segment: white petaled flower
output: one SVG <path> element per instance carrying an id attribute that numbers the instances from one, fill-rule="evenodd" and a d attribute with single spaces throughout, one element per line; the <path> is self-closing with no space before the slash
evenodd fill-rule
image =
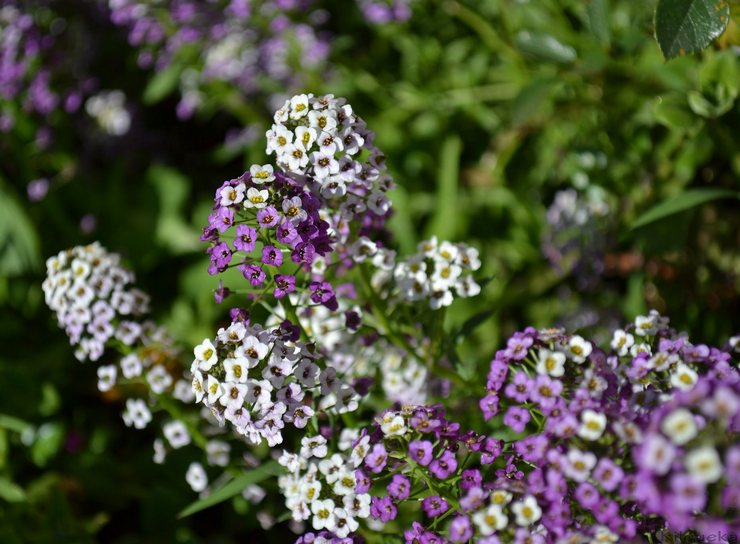
<path id="1" fill-rule="evenodd" d="M 591 471 L 596 464 L 597 460 L 595 455 L 590 452 L 584 452 L 572 447 L 566 455 L 566 462 L 564 466 L 564 471 L 567 476 L 576 481 L 582 482 L 588 479 Z"/>
<path id="2" fill-rule="evenodd" d="M 195 399 L 195 395 L 192 387 L 190 383 L 183 379 L 179 379 L 175 384 L 172 394 L 174 398 L 184 403 L 188 404 L 192 403 Z"/>
<path id="3" fill-rule="evenodd" d="M 85 104 L 86 111 L 98 124 L 105 132 L 113 136 L 121 136 L 127 133 L 131 124 L 131 118 L 129 113 L 125 106 L 126 100 L 125 94 L 119 90 L 113 90 L 109 91 L 102 91 L 96 95 L 89 97 Z"/>
<path id="4" fill-rule="evenodd" d="M 592 344 L 580 336 L 575 335 L 570 338 L 568 344 L 568 348 L 571 359 L 577 363 L 583 363 L 592 351 Z"/>
<path id="5" fill-rule="evenodd" d="M 635 333 L 640 336 L 651 336 L 658 332 L 658 324 L 656 319 L 654 315 L 647 316 L 637 316 L 635 320 Z"/>
<path id="6" fill-rule="evenodd" d="M 611 347 L 616 351 L 619 356 L 625 356 L 629 353 L 629 349 L 634 345 L 634 336 L 631 334 L 624 331 L 625 330 L 617 329 L 613 334 L 611 342 Z"/>
<path id="7" fill-rule="evenodd" d="M 512 494 L 505 490 L 494 490 L 490 496 L 490 500 L 491 504 L 496 504 L 502 507 L 509 503 L 512 499 Z"/>
<path id="8" fill-rule="evenodd" d="M 686 454 L 684 460 L 684 464 L 688 473 L 699 481 L 708 484 L 716 482 L 722 477 L 723 471 L 723 467 L 716 449 L 712 446 L 706 445 L 693 450 Z"/>
<path id="9" fill-rule="evenodd" d="M 205 490 L 208 484 L 208 480 L 207 475 L 203 467 L 200 463 L 194 462 L 190 464 L 186 474 L 186 480 L 194 492 L 200 493 Z"/>
<path id="10" fill-rule="evenodd" d="M 230 382 L 224 382 L 222 385 L 223 395 L 219 398 L 219 402 L 229 411 L 233 412 L 242 407 L 248 391 L 248 386 L 245 384 Z"/>
<path id="11" fill-rule="evenodd" d="M 198 404 L 204 399 L 205 389 L 203 381 L 203 377 L 201 373 L 196 370 L 193 374 L 192 385 L 192 389 L 195 395 L 195 400 Z"/>
<path id="12" fill-rule="evenodd" d="M 344 496 L 354 494 L 355 490 L 356 482 L 355 476 L 353 472 L 340 470 L 336 475 L 336 479 L 333 484 L 333 491 L 338 495 Z"/>
<path id="13" fill-rule="evenodd" d="M 603 526 L 597 526 L 595 530 L 593 538 L 591 542 L 594 544 L 607 544 L 616 543 L 620 541 L 620 537 L 616 534 L 611 531 L 607 527 Z"/>
<path id="14" fill-rule="evenodd" d="M 605 429 L 607 419 L 605 414 L 599 413 L 589 409 L 585 409 L 581 414 L 581 425 L 577 431 L 578 436 L 586 440 L 593 441 L 597 440 L 602 436 Z"/>
<path id="15" fill-rule="evenodd" d="M 195 358 L 198 362 L 198 368 L 205 371 L 209 371 L 218 361 L 217 351 L 209 339 L 205 339 L 202 343 L 194 348 L 194 354 Z"/>
<path id="16" fill-rule="evenodd" d="M 251 187 L 247 191 L 246 197 L 244 200 L 244 208 L 250 208 L 261 209 L 266 207 L 268 203 L 269 197 L 269 193 L 267 189 L 262 190 Z"/>
<path id="17" fill-rule="evenodd" d="M 676 367 L 670 375 L 670 384 L 674 387 L 685 391 L 693 388 L 698 378 L 698 374 L 690 367 L 681 361 Z"/>
<path id="18" fill-rule="evenodd" d="M 289 102 L 290 109 L 289 112 L 289 118 L 296 120 L 305 117 L 309 114 L 309 96 L 305 94 L 301 94 L 292 97 Z"/>
<path id="19" fill-rule="evenodd" d="M 243 352 L 244 356 L 249 360 L 250 368 L 256 366 L 258 362 L 264 358 L 269 351 L 269 346 L 259 341 L 257 337 L 249 335 L 243 343 L 240 351 Z"/>
<path id="20" fill-rule="evenodd" d="M 370 512 L 371 496 L 366 493 L 365 494 L 351 495 L 346 495 L 342 498 L 344 507 L 349 514 L 356 518 L 364 519 L 370 516 Z"/>
<path id="21" fill-rule="evenodd" d="M 333 533 L 341 538 L 346 538 L 351 533 L 357 530 L 360 524 L 343 508 L 336 508 L 334 511 L 334 519 L 335 517 Z"/>
<path id="22" fill-rule="evenodd" d="M 223 365 L 226 373 L 225 378 L 226 381 L 240 383 L 246 383 L 248 376 L 249 360 L 244 358 L 224 359 Z"/>
<path id="23" fill-rule="evenodd" d="M 171 386 L 173 382 L 173 378 L 172 377 L 163 365 L 156 366 L 146 374 L 146 379 L 152 391 L 156 394 L 161 394 Z"/>
<path id="24" fill-rule="evenodd" d="M 184 423 L 178 420 L 174 420 L 165 424 L 163 427 L 163 433 L 173 449 L 178 449 L 191 443 L 191 437 Z"/>
<path id="25" fill-rule="evenodd" d="M 143 365 L 140 358 L 135 353 L 131 353 L 122 358 L 120 362 L 121 369 L 123 376 L 127 379 L 132 379 L 142 375 L 143 369 Z"/>
<path id="26" fill-rule="evenodd" d="M 559 377 L 563 375 L 565 371 L 566 354 L 556 351 L 551 351 L 543 348 L 539 350 L 536 371 L 539 374 L 548 374 L 553 377 Z"/>
<path id="27" fill-rule="evenodd" d="M 541 518 L 542 512 L 534 496 L 528 495 L 521 501 L 516 502 L 511 505 L 511 509 L 516 517 L 515 522 L 522 527 L 528 526 L 537 521 Z"/>
<path id="28" fill-rule="evenodd" d="M 126 409 L 122 415 L 124 422 L 128 427 L 132 426 L 138 429 L 144 429 L 152 419 L 152 414 L 145 402 L 141 399 L 127 399 L 126 404 Z"/>
<path id="29" fill-rule="evenodd" d="M 300 489 L 300 493 L 304 500 L 309 504 L 313 503 L 315 501 L 319 500 L 322 485 L 319 480 L 309 481 L 304 482 Z"/>
<path id="30" fill-rule="evenodd" d="M 314 501 L 311 505 L 311 510 L 313 514 L 312 525 L 315 530 L 325 529 L 332 532 L 336 526 L 336 519 L 334 514 L 335 506 L 334 501 L 330 499 Z"/>
<path id="31" fill-rule="evenodd" d="M 674 444 L 680 445 L 684 445 L 694 438 L 699 433 L 692 413 L 683 407 L 675 410 L 665 417 L 661 423 L 661 431 L 670 438 Z"/>
<path id="32" fill-rule="evenodd" d="M 487 507 L 473 514 L 472 519 L 479 531 L 484 536 L 488 536 L 493 534 L 494 532 L 502 530 L 506 528 L 508 524 L 508 518 L 504 513 L 501 507 L 495 504 L 492 504 Z"/>
<path id="33" fill-rule="evenodd" d="M 267 164 L 265 165 L 252 165 L 250 168 L 250 174 L 252 182 L 258 184 L 268 183 L 275 180 L 274 171 L 272 165 Z"/>
<path id="34" fill-rule="evenodd" d="M 304 437 L 301 441 L 302 448 L 301 449 L 300 455 L 305 458 L 315 457 L 322 458 L 326 456 L 328 452 L 327 443 L 326 439 L 322 435 L 318 435 L 311 437 Z"/>
<path id="35" fill-rule="evenodd" d="M 227 466 L 229 461 L 229 455 L 232 447 L 226 442 L 218 440 L 211 440 L 206 443 L 206 451 L 209 465 L 216 466 Z"/>
<path id="36" fill-rule="evenodd" d="M 338 447 L 340 451 L 344 451 L 348 450 L 352 448 L 352 443 L 358 438 L 360 433 L 359 429 L 355 428 L 344 428 L 340 433 L 338 443 Z"/>
<path id="37" fill-rule="evenodd" d="M 97 369 L 98 381 L 97 385 L 100 392 L 106 392 L 112 389 L 116 385 L 117 371 L 117 367 L 114 365 L 106 365 L 105 366 L 101 366 Z"/>
<path id="38" fill-rule="evenodd" d="M 235 186 L 230 185 L 221 189 L 219 193 L 221 206 L 228 206 L 241 203 L 244 199 L 245 195 L 246 187 L 242 182 Z"/>
<path id="39" fill-rule="evenodd" d="M 391 413 L 387 413 L 383 418 L 381 426 L 381 429 L 385 436 L 403 436 L 407 430 L 404 419 L 402 416 Z"/>

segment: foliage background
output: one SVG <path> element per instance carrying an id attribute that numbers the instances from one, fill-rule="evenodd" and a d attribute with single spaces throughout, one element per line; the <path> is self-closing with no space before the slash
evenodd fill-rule
<path id="1" fill-rule="evenodd" d="M 403 253 L 429 235 L 477 245 L 484 261 L 481 277 L 491 278 L 480 297 L 455 303 L 446 320 L 452 331 L 477 314 L 482 322 L 460 347 L 470 369 L 483 368 L 506 335 L 527 325 L 561 325 L 597 334 L 649 308 L 658 309 L 695 340 L 720 345 L 740 329 L 740 217 L 738 199 L 740 168 L 740 67 L 737 24 L 731 22 L 723 37 L 702 53 L 665 61 L 653 36 L 653 9 L 649 2 L 542 0 L 417 0 L 409 22 L 370 26 L 353 3 L 326 0 L 333 43 L 329 74 L 316 74 L 309 92 L 344 95 L 375 132 L 396 180 L 392 230 Z M 129 134 L 112 140 L 97 131 L 88 116 L 54 113 L 54 145 L 42 151 L 35 142 L 39 120 L 21 113 L 16 128 L 0 137 L 0 384 L 0 542 L 200 542 L 234 542 L 255 537 L 258 525 L 242 498 L 179 522 L 174 515 L 193 499 L 182 477 L 187 463 L 185 457 L 161 468 L 151 462 L 151 436 L 120 425 L 120 399 L 96 393 L 94 367 L 78 364 L 44 304 L 41 289 L 45 258 L 67 247 L 96 240 L 125 256 L 141 287 L 152 295 L 155 317 L 167 325 L 185 351 L 211 333 L 228 310 L 213 303 L 214 280 L 207 275 L 205 254 L 197 239 L 216 186 L 266 158 L 261 137 L 239 150 L 222 144 L 229 131 L 250 126 L 263 133 L 270 119 L 267 101 L 235 95 L 232 88 L 213 89 L 206 108 L 188 122 L 175 117 L 177 94 L 161 76 L 138 69 L 124 32 L 102 19 L 89 2 L 55 2 L 55 6 L 90 47 L 85 61 L 104 87 L 125 90 L 134 120 Z M 546 214 L 558 191 L 569 188 L 598 197 L 610 207 L 607 216 L 556 235 L 576 244 L 558 269 L 543 256 L 543 242 L 554 235 Z M 49 194 L 37 203 L 26 198 L 28 182 L 43 177 L 53 180 Z M 79 223 L 91 213 L 96 227 L 83 232 Z"/>

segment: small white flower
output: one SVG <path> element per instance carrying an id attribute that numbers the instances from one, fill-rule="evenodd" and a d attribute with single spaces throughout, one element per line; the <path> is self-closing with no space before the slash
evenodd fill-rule
<path id="1" fill-rule="evenodd" d="M 509 503 L 512 499 L 512 495 L 509 491 L 499 489 L 492 492 L 490 496 L 490 500 L 491 504 L 496 504 L 502 507 Z"/>
<path id="2" fill-rule="evenodd" d="M 250 173 L 252 182 L 256 184 L 262 184 L 271 182 L 275 180 L 274 171 L 272 165 L 267 164 L 265 165 L 252 165 L 250 168 Z"/>
<path id="3" fill-rule="evenodd" d="M 260 190 L 252 187 L 247 190 L 246 198 L 244 201 L 244 208 L 250 208 L 261 209 L 266 207 L 268 202 L 269 197 L 269 193 L 267 189 Z"/>
<path id="4" fill-rule="evenodd" d="M 478 528 L 479 532 L 484 536 L 488 536 L 497 531 L 505 529 L 508 524 L 508 518 L 503 512 L 500 506 L 495 504 L 491 504 L 486 509 L 476 512 L 472 517 L 473 521 Z"/>
<path id="5" fill-rule="evenodd" d="M 657 325 L 657 321 L 654 315 L 648 316 L 637 316 L 635 320 L 635 334 L 642 336 L 651 336 L 657 333 L 658 329 Z"/>
<path id="6" fill-rule="evenodd" d="M 333 485 L 334 492 L 338 495 L 347 495 L 354 494 L 356 483 L 355 476 L 353 472 L 345 470 L 344 471 L 340 470 L 336 475 L 336 479 Z"/>
<path id="7" fill-rule="evenodd" d="M 566 463 L 564 467 L 564 471 L 568 477 L 578 482 L 582 482 L 588 479 L 590 473 L 597 461 L 596 456 L 590 452 L 583 452 L 577 449 L 573 448 L 568 451 L 566 458 Z"/>
<path id="8" fill-rule="evenodd" d="M 592 351 L 592 345 L 582 337 L 574 334 L 570 339 L 568 343 L 568 348 L 571 359 L 577 363 L 583 363 Z"/>
<path id="9" fill-rule="evenodd" d="M 606 427 L 606 423 L 607 419 L 605 414 L 599 413 L 589 409 L 585 409 L 581 414 L 581 425 L 577 433 L 579 437 L 583 438 L 585 440 L 594 441 L 601 437 Z"/>
<path id="10" fill-rule="evenodd" d="M 121 359 L 120 364 L 123 376 L 127 379 L 132 379 L 141 375 L 143 371 L 143 365 L 140 359 L 134 352 Z"/>
<path id="11" fill-rule="evenodd" d="M 224 392 L 222 384 L 213 376 L 209 374 L 206 387 L 207 400 L 207 404 L 212 405 L 222 396 Z"/>
<path id="12" fill-rule="evenodd" d="M 302 150 L 306 151 L 310 150 L 313 144 L 316 140 L 318 135 L 316 130 L 314 128 L 302 126 L 298 126 L 295 130 L 296 137 L 294 143 L 297 147 L 298 145 Z"/>
<path id="13" fill-rule="evenodd" d="M 209 339 L 205 339 L 202 343 L 194 348 L 194 353 L 195 359 L 199 362 L 198 367 L 205 371 L 209 371 L 218 361 L 217 351 Z"/>
<path id="14" fill-rule="evenodd" d="M 98 380 L 98 384 L 97 384 L 99 391 L 106 392 L 112 389 L 116 385 L 117 371 L 117 367 L 114 365 L 99 366 L 97 370 Z"/>
<path id="15" fill-rule="evenodd" d="M 403 436 L 407 430 L 404 419 L 402 416 L 390 412 L 383 417 L 381 429 L 385 436 Z"/>
<path id="16" fill-rule="evenodd" d="M 290 119 L 297 120 L 308 115 L 309 111 L 309 97 L 305 94 L 301 94 L 292 97 L 289 102 L 290 109 L 289 114 Z"/>
<path id="17" fill-rule="evenodd" d="M 233 204 L 238 204 L 243 201 L 246 189 L 246 186 L 242 183 L 235 186 L 229 185 L 221 189 L 219 193 L 220 197 L 220 206 L 229 206 Z"/>
<path id="18" fill-rule="evenodd" d="M 197 370 L 193 372 L 192 389 L 195 395 L 195 401 L 199 403 L 203 399 L 205 392 L 203 381 L 203 377 L 201 373 Z"/>
<path id="19" fill-rule="evenodd" d="M 314 515 L 312 521 L 312 525 L 315 530 L 325 529 L 332 532 L 336 526 L 336 519 L 334 514 L 335 506 L 334 501 L 330 499 L 314 501 L 311 505 L 311 510 Z"/>
<path id="20" fill-rule="evenodd" d="M 333 533 L 341 538 L 345 538 L 352 532 L 356 531 L 360 524 L 352 517 L 348 513 L 345 509 L 341 508 L 334 509 L 334 526 Z"/>
<path id="21" fill-rule="evenodd" d="M 338 447 L 340 451 L 344 451 L 348 450 L 352 448 L 352 444 L 359 436 L 359 429 L 353 428 L 344 428 L 340 433 L 338 443 Z"/>
<path id="22" fill-rule="evenodd" d="M 301 448 L 300 455 L 305 458 L 309 458 L 313 456 L 318 458 L 322 458 L 326 456 L 328 452 L 328 449 L 326 445 L 326 440 L 322 435 L 317 435 L 312 437 L 304 437 L 301 441 L 302 446 Z"/>
<path id="23" fill-rule="evenodd" d="M 249 360 L 244 358 L 228 358 L 230 359 L 225 359 L 223 364 L 226 372 L 225 377 L 225 381 L 240 383 L 246 383 L 248 376 Z"/>
<path id="24" fill-rule="evenodd" d="M 229 461 L 229 455 L 232 447 L 226 442 L 218 440 L 211 440 L 206 443 L 206 451 L 208 459 L 208 463 L 213 466 L 227 466 Z"/>
<path id="25" fill-rule="evenodd" d="M 701 482 L 708 484 L 716 482 L 722 477 L 723 469 L 718 453 L 712 446 L 706 445 L 693 450 L 686 454 L 684 462 L 687 472 Z"/>
<path id="26" fill-rule="evenodd" d="M 511 509 L 516 517 L 516 523 L 521 526 L 524 527 L 528 526 L 537 521 L 541 518 L 542 512 L 534 496 L 528 495 L 521 501 L 516 502 L 511 505 Z"/>
<path id="27" fill-rule="evenodd" d="M 548 374 L 553 377 L 559 377 L 564 374 L 565 368 L 566 355 L 564 353 L 556 351 L 552 351 L 542 348 L 538 354 L 538 359 L 536 367 L 536 372 L 539 374 Z"/>
<path id="28" fill-rule="evenodd" d="M 683 390 L 689 390 L 693 388 L 698 378 L 698 374 L 690 367 L 684 363 L 679 363 L 671 374 L 670 377 L 670 382 L 673 387 Z"/>
<path id="29" fill-rule="evenodd" d="M 693 416 L 690 411 L 684 408 L 679 408 L 670 413 L 661 423 L 661 429 L 663 433 L 669 437 L 674 444 L 683 445 L 690 441 L 697 435 L 698 431 Z"/>
<path id="30" fill-rule="evenodd" d="M 248 386 L 244 384 L 231 382 L 226 382 L 222 384 L 223 395 L 219 399 L 220 403 L 228 410 L 232 412 L 242 407 L 248 391 Z"/>
<path id="31" fill-rule="evenodd" d="M 207 475 L 203 467 L 200 463 L 194 462 L 190 464 L 186 474 L 186 480 L 192 489 L 194 491 L 198 493 L 206 489 L 208 482 Z"/>
<path id="32" fill-rule="evenodd" d="M 370 513 L 371 495 L 364 493 L 366 494 L 353 495 L 347 495 L 343 497 L 343 504 L 347 512 L 354 517 L 362 519 L 369 517 Z"/>
<path id="33" fill-rule="evenodd" d="M 138 429 L 144 429 L 152 419 L 152 414 L 145 402 L 141 399 L 127 399 L 126 404 L 126 409 L 123 413 L 122 417 L 126 426 L 132 426 Z"/>
<path id="34" fill-rule="evenodd" d="M 260 342 L 258 338 L 254 336 L 248 336 L 244 342 L 242 351 L 245 357 L 249 360 L 250 368 L 255 366 L 266 356 L 269 351 L 269 346 Z"/>
<path id="35" fill-rule="evenodd" d="M 634 335 L 627 333 L 623 330 L 619 329 L 614 332 L 611 342 L 611 347 L 617 352 L 619 356 L 625 356 L 629 353 L 629 349 L 634 345 Z"/>
<path id="36" fill-rule="evenodd" d="M 175 420 L 167 423 L 163 426 L 163 433 L 173 449 L 178 449 L 191 443 L 191 437 L 184 423 L 178 420 Z"/>
<path id="37" fill-rule="evenodd" d="M 156 394 L 161 394 L 171 386 L 174 380 L 165 367 L 161 365 L 157 365 L 146 374 L 146 379 L 152 391 Z"/>

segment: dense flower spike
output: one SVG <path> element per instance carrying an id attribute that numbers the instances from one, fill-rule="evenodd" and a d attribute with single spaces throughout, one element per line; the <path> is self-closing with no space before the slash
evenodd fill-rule
<path id="1" fill-rule="evenodd" d="M 190 367 L 193 376 L 192 387 L 197 402 L 205 403 L 220 421 L 228 421 L 253 444 L 259 444 L 264 438 L 271 447 L 283 443 L 282 430 L 287 422 L 298 429 L 305 428 L 317 411 L 348 412 L 357 408 L 358 395 L 353 388 L 340 380 L 333 368 L 324 366 L 314 345 L 294 340 L 290 323 L 284 323 L 273 331 L 237 318 L 229 327 L 220 329 L 214 340 L 206 339 L 194 349 L 195 359 Z"/>
<path id="2" fill-rule="evenodd" d="M 47 277 L 42 285 L 47 305 L 55 312 L 59 326 L 64 329 L 72 344 L 77 346 L 75 356 L 82 361 L 89 359 L 94 361 L 100 358 L 107 342 L 114 338 L 129 346 L 138 341 L 145 332 L 144 325 L 137 319 L 148 311 L 149 296 L 132 286 L 134 275 L 121 266 L 119 255 L 108 253 L 98 242 L 85 246 L 81 246 L 61 252 L 56 256 L 47 260 Z"/>
<path id="3" fill-rule="evenodd" d="M 353 247 L 354 258 L 358 261 L 369 259 L 380 269 L 373 279 L 374 285 L 380 288 L 390 288 L 401 300 L 413 302 L 423 300 L 428 301 L 430 308 L 436 310 L 450 305 L 454 299 L 454 295 L 461 297 L 471 297 L 480 293 L 480 287 L 473 278 L 471 272 L 478 270 L 481 265 L 477 250 L 462 243 L 455 244 L 445 241 L 439 242 L 435 236 L 418 244 L 418 253 L 394 263 L 391 255 L 366 238 L 361 238 Z"/>

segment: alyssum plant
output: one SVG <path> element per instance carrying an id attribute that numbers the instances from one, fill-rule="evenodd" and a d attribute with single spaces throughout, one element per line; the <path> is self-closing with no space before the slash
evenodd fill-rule
<path id="1" fill-rule="evenodd" d="M 482 266 L 474 248 L 433 238 L 420 244 L 416 254 L 401 258 L 391 249 L 384 225 L 392 210 L 386 193 L 393 185 L 371 132 L 344 99 L 299 94 L 276 111 L 265 149 L 276 163 L 259 164 L 219 187 L 201 240 L 207 242 L 212 276 L 234 268 L 244 277 L 240 285 L 217 286 L 216 302 L 237 301 L 227 324 L 194 348 L 194 360 L 179 365 L 182 355 L 163 331 L 139 318 L 146 310 L 146 296 L 130 287 L 133 277 L 98 244 L 66 251 L 49 260 L 45 294 L 81 359 L 98 360 L 107 346 L 122 356 L 118 364 L 98 367 L 101 391 L 116 386 L 132 392 L 123 415 L 126 425 L 144 428 L 157 412 L 166 413 L 162 439 L 155 443 L 156 460 L 163 461 L 167 450 L 193 444 L 202 449 L 206 463 L 236 475 L 252 470 L 254 483 L 274 475 L 285 506 L 270 512 L 270 519 L 289 519 L 301 542 L 371 542 L 401 537 L 408 543 L 459 542 L 638 542 L 660 530 L 733 533 L 740 530 L 740 377 L 737 366 L 740 336 L 721 348 L 695 344 L 669 327 L 668 319 L 653 312 L 616 331 L 606 347 L 562 330 L 527 328 L 513 335 L 492 360 L 485 377 L 460 371 L 455 339 L 445 330 L 444 310 L 457 297 L 475 296 L 481 288 L 472 275 Z M 186 475 L 193 490 L 208 493 L 208 471 L 195 460 Z M 253 486 L 248 496 L 259 502 L 267 491 Z"/>

